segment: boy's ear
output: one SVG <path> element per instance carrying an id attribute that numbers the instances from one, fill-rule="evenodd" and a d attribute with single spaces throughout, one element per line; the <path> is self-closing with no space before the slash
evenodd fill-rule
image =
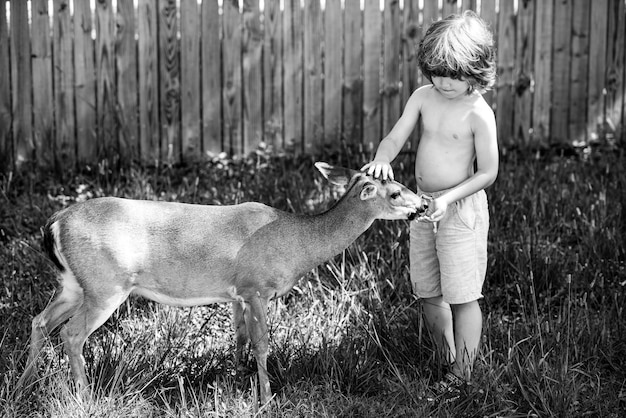
<path id="1" fill-rule="evenodd" d="M 331 183 L 335 185 L 342 186 L 348 185 L 351 179 L 356 172 L 356 171 L 346 168 L 342 167 L 338 167 L 332 166 L 324 162 L 316 162 L 315 166 L 326 179 Z"/>

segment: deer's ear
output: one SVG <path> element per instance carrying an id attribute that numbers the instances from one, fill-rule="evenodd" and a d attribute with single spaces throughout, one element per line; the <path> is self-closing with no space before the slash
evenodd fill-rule
<path id="1" fill-rule="evenodd" d="M 324 162 L 316 162 L 315 166 L 326 179 L 331 183 L 335 185 L 342 186 L 348 185 L 352 177 L 356 172 L 353 170 L 347 168 L 339 167 L 332 166 Z"/>
<path id="2" fill-rule="evenodd" d="M 368 200 L 373 198 L 376 197 L 377 193 L 377 189 L 376 185 L 372 184 L 366 184 L 361 191 L 360 196 L 361 200 Z"/>

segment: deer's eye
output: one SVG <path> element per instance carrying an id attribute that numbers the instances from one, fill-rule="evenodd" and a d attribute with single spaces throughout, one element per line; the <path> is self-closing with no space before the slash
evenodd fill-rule
<path id="1" fill-rule="evenodd" d="M 398 191 L 396 192 L 394 192 L 390 195 L 391 199 L 395 199 L 394 200 L 400 197 L 401 193 Z"/>

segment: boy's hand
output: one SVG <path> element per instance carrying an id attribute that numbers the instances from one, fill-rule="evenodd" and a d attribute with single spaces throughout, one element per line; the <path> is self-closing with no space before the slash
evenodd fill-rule
<path id="1" fill-rule="evenodd" d="M 380 177 L 384 180 L 394 180 L 394 176 L 392 168 L 390 164 L 386 162 L 380 161 L 372 161 L 361 168 L 361 171 L 365 171 L 368 175 L 372 175 L 375 179 Z"/>
<path id="2" fill-rule="evenodd" d="M 439 222 L 445 215 L 447 211 L 448 205 L 447 201 L 441 197 L 439 197 L 429 202 L 428 208 L 424 216 L 422 216 L 417 220 L 425 220 L 431 222 Z"/>

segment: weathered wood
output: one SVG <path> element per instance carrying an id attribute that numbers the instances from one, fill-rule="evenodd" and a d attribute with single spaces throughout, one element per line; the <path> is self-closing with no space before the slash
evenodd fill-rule
<path id="1" fill-rule="evenodd" d="M 323 71 L 324 75 L 324 92 L 323 96 L 324 104 L 323 109 L 324 131 L 324 139 L 325 143 L 337 143 L 341 138 L 342 116 L 342 72 L 343 68 L 342 64 L 343 38 L 343 17 L 340 0 L 327 0 L 324 15 L 324 67 Z"/>
<path id="2" fill-rule="evenodd" d="M 497 40 L 498 67 L 497 70 L 498 75 L 497 82 L 496 116 L 498 127 L 498 138 L 502 144 L 511 144 L 513 137 L 513 123 L 515 92 L 514 68 L 515 62 L 515 44 L 516 22 L 514 13 L 513 2 L 507 1 L 500 3 Z"/>
<path id="3" fill-rule="evenodd" d="M 322 95 L 322 55 L 321 44 L 322 38 L 320 35 L 323 29 L 320 3 L 316 1 L 305 2 L 304 13 L 304 138 L 305 152 L 309 152 L 320 148 L 323 144 Z"/>
<path id="4" fill-rule="evenodd" d="M 201 100 L 200 75 L 200 38 L 201 34 L 200 19 L 201 15 L 197 0 L 181 0 L 180 4 L 181 10 L 181 58 L 180 62 L 181 80 L 181 124 L 182 158 L 186 160 L 199 160 L 202 154 L 200 106 Z"/>
<path id="5" fill-rule="evenodd" d="M 284 117 L 285 147 L 300 153 L 303 149 L 303 128 L 302 124 L 303 110 L 302 36 L 302 23 L 303 15 L 299 0 L 285 0 L 284 29 L 284 75 L 285 79 L 284 96 Z"/>
<path id="6" fill-rule="evenodd" d="M 15 161 L 17 166 L 28 161 L 35 161 L 35 145 L 33 141 L 32 120 L 32 101 L 31 97 L 32 87 L 30 54 L 31 50 L 27 3 L 20 0 L 11 0 L 11 56 L 13 92 L 13 130 L 15 150 Z"/>
<path id="7" fill-rule="evenodd" d="M 614 139 L 624 138 L 625 132 L 624 127 L 626 92 L 625 74 L 626 66 L 626 13 L 624 0 L 610 0 L 609 4 L 608 15 L 609 21 L 608 25 L 607 60 L 607 73 L 606 122 L 605 133 L 607 136 L 612 135 Z"/>
<path id="8" fill-rule="evenodd" d="M 117 129 L 121 157 L 126 163 L 135 160 L 139 157 L 138 129 L 138 106 L 137 91 L 138 87 L 137 74 L 137 51 L 135 38 L 136 30 L 136 15 L 133 0 L 117 0 L 117 11 L 116 18 L 117 26 L 115 52 L 116 57 L 117 91 L 117 113 L 119 117 Z"/>
<path id="9" fill-rule="evenodd" d="M 9 39 L 8 24 L 6 12 L 6 1 L 0 1 L 0 172 L 5 172 L 13 169 L 13 145 L 11 128 L 12 120 L 11 91 L 11 65 L 9 50 Z"/>
<path id="10" fill-rule="evenodd" d="M 554 96 L 552 103 L 552 112 L 551 141 L 556 142 L 563 142 L 567 141 L 569 135 L 568 128 L 568 117 L 570 97 L 570 68 L 571 44 L 572 0 L 556 0 L 554 11 L 553 62 L 552 77 Z"/>
<path id="11" fill-rule="evenodd" d="M 76 159 L 79 163 L 85 164 L 97 162 L 96 107 L 96 82 L 94 54 L 95 45 L 91 35 L 94 29 L 92 10 L 88 2 L 76 1 L 74 5 L 73 33 L 74 37 L 75 106 L 76 118 L 76 137 L 80 139 L 77 143 Z"/>
<path id="12" fill-rule="evenodd" d="M 423 11 L 422 39 L 431 25 L 431 24 L 441 18 L 441 14 L 439 13 L 438 4 L 438 0 L 424 0 Z M 428 85 L 431 81 L 424 79 L 423 83 Z"/>
<path id="13" fill-rule="evenodd" d="M 120 112 L 116 105 L 115 64 L 115 53 L 114 49 L 115 39 L 115 24 L 111 0 L 97 0 L 95 13 L 96 21 L 96 85 L 97 97 L 96 106 L 97 118 L 96 129 L 98 141 L 98 158 L 113 162 L 119 155 L 119 144 L 117 134 L 118 121 L 120 120 Z M 83 139 L 78 138 L 80 143 Z"/>
<path id="14" fill-rule="evenodd" d="M 363 24 L 363 14 L 360 8 L 360 0 L 345 0 L 345 17 L 344 30 L 345 48 L 343 64 L 344 68 L 343 99 L 344 112 L 343 129 L 343 135 L 349 143 L 361 143 L 363 136 L 362 126 L 363 104 L 363 81 L 361 73 L 362 67 L 362 52 L 363 50 L 361 32 Z"/>
<path id="15" fill-rule="evenodd" d="M 241 154 L 243 150 L 242 103 L 242 77 L 241 54 L 242 26 L 238 0 L 226 0 L 223 6 L 224 10 L 223 14 L 224 24 L 223 67 L 224 121 L 224 132 L 225 150 L 234 154 Z"/>
<path id="16" fill-rule="evenodd" d="M 532 127 L 533 74 L 534 44 L 534 12 L 535 2 L 521 2 L 518 7 L 515 55 L 514 88 L 514 95 L 515 102 L 514 106 L 513 135 L 511 139 L 514 143 L 521 145 L 528 145 L 531 139 Z"/>
<path id="17" fill-rule="evenodd" d="M 496 0 L 481 0 L 480 15 L 481 19 L 485 22 L 492 33 L 495 41 L 497 41 L 498 29 L 498 16 L 496 12 Z M 495 107 L 496 97 L 496 85 L 492 89 L 483 94 L 484 98 L 490 106 Z"/>
<path id="18" fill-rule="evenodd" d="M 599 132 L 603 131 L 604 127 L 604 105 L 606 90 L 606 72 L 607 63 L 606 59 L 607 47 L 606 41 L 608 18 L 607 14 L 608 8 L 608 0 L 596 0 L 591 3 L 591 17 L 589 45 L 589 88 L 587 96 L 588 105 L 587 110 L 587 138 L 597 137 Z"/>
<path id="19" fill-rule="evenodd" d="M 417 63 L 417 54 L 421 37 L 421 32 L 419 26 L 419 0 L 406 0 L 404 4 L 403 23 L 403 37 L 402 41 L 403 63 L 402 67 L 403 71 L 402 77 L 401 106 L 402 111 L 406 103 L 413 92 L 420 85 L 421 75 Z M 418 144 L 420 133 L 420 128 L 418 123 L 413 131 L 407 144 L 409 148 L 416 148 Z"/>
<path id="20" fill-rule="evenodd" d="M 382 22 L 382 17 L 378 2 L 365 2 L 364 15 L 364 102 L 363 138 L 364 144 L 368 149 L 373 151 L 378 144 L 382 137 L 380 79 Z"/>
<path id="21" fill-rule="evenodd" d="M 218 0 L 206 0 L 202 1 L 201 50 L 202 84 L 202 151 L 212 156 L 223 151 L 222 136 L 222 80 L 221 76 L 222 60 L 220 45 L 220 36 L 221 30 Z"/>
<path id="22" fill-rule="evenodd" d="M 283 70 L 282 66 L 283 60 L 283 14 L 280 9 L 280 2 L 271 1 L 265 3 L 264 17 L 263 64 L 264 89 L 263 98 L 264 141 L 276 150 L 280 150 L 284 148 L 283 115 Z"/>
<path id="23" fill-rule="evenodd" d="M 236 154 L 248 153 L 263 140 L 277 149 L 317 152 L 327 143 L 342 138 L 354 143 L 366 143 L 370 152 L 395 123 L 414 88 L 427 82 L 418 71 L 415 55 L 419 42 L 431 23 L 451 13 L 478 9 L 496 37 L 498 54 L 497 88 L 483 96 L 496 111 L 499 139 L 504 145 L 545 146 L 552 142 L 576 142 L 598 137 L 619 141 L 624 139 L 625 58 L 626 19 L 624 0 L 552 0 L 547 2 L 480 0 L 388 0 L 384 2 L 351 0 L 266 1 L 261 17 L 260 0 L 116 0 L 117 9 L 112 11 L 113 0 L 78 1 L 54 0 L 51 11 L 47 0 L 0 2 L 0 162 L 5 170 L 16 162 L 33 161 L 45 166 L 57 162 L 63 167 L 99 163 L 98 159 L 171 163 L 226 151 Z M 417 144 L 419 125 L 408 144 Z M 7 4 L 11 4 L 10 26 Z"/>
<path id="24" fill-rule="evenodd" d="M 242 43 L 243 51 L 243 95 L 245 99 L 243 103 L 243 153 L 246 154 L 256 149 L 263 140 L 263 112 L 262 57 L 263 35 L 261 27 L 259 0 L 243 0 L 243 39 Z"/>
<path id="25" fill-rule="evenodd" d="M 551 102 L 551 76 L 552 60 L 551 47 L 554 7 L 552 1 L 546 1 L 537 3 L 537 12 L 535 24 L 534 73 L 533 124 L 533 141 L 546 145 L 549 141 L 551 114 L 550 110 Z"/>
<path id="26" fill-rule="evenodd" d="M 33 80 L 33 111 L 36 116 L 33 120 L 33 137 L 35 149 L 35 161 L 45 166 L 51 166 L 54 161 L 54 131 L 53 110 L 54 104 L 52 86 L 52 56 L 49 7 L 48 0 L 33 0 L 32 5 L 32 26 L 31 30 L 32 50 L 31 56 Z"/>
<path id="27" fill-rule="evenodd" d="M 176 0 L 159 0 L 158 18 L 159 38 L 159 52 L 160 110 L 159 114 L 161 130 L 161 158 L 169 164 L 181 161 L 180 114 L 180 76 L 179 43 L 177 37 L 178 29 Z"/>
<path id="28" fill-rule="evenodd" d="M 384 22 L 383 75 L 382 98 L 382 128 L 383 136 L 387 134 L 392 128 L 399 118 L 400 114 L 400 88 L 401 84 L 400 69 L 401 38 L 402 32 L 401 28 L 400 9 L 399 4 L 397 0 L 385 0 L 384 9 Z"/>
<path id="29" fill-rule="evenodd" d="M 442 18 L 445 18 L 453 14 L 457 14 L 459 12 L 458 7 L 458 1 L 456 0 L 442 0 Z"/>
<path id="30" fill-rule="evenodd" d="M 54 0 L 53 40 L 54 82 L 55 110 L 56 140 L 56 158 L 62 167 L 74 167 L 76 160 L 76 145 L 74 107 L 74 70 L 72 58 L 72 31 L 69 0 Z"/>
<path id="31" fill-rule="evenodd" d="M 575 143 L 586 140 L 586 126 L 587 104 L 588 81 L 589 59 L 589 26 L 590 4 L 587 0 L 573 0 L 572 32 L 571 53 L 570 97 L 569 116 L 569 130 L 570 140 Z"/>
<path id="32" fill-rule="evenodd" d="M 157 163 L 161 161 L 160 148 L 160 131 L 158 119 L 159 109 L 158 78 L 158 60 L 157 3 L 152 0 L 138 0 L 138 62 L 139 102 L 139 143 L 140 159 L 144 162 Z"/>

